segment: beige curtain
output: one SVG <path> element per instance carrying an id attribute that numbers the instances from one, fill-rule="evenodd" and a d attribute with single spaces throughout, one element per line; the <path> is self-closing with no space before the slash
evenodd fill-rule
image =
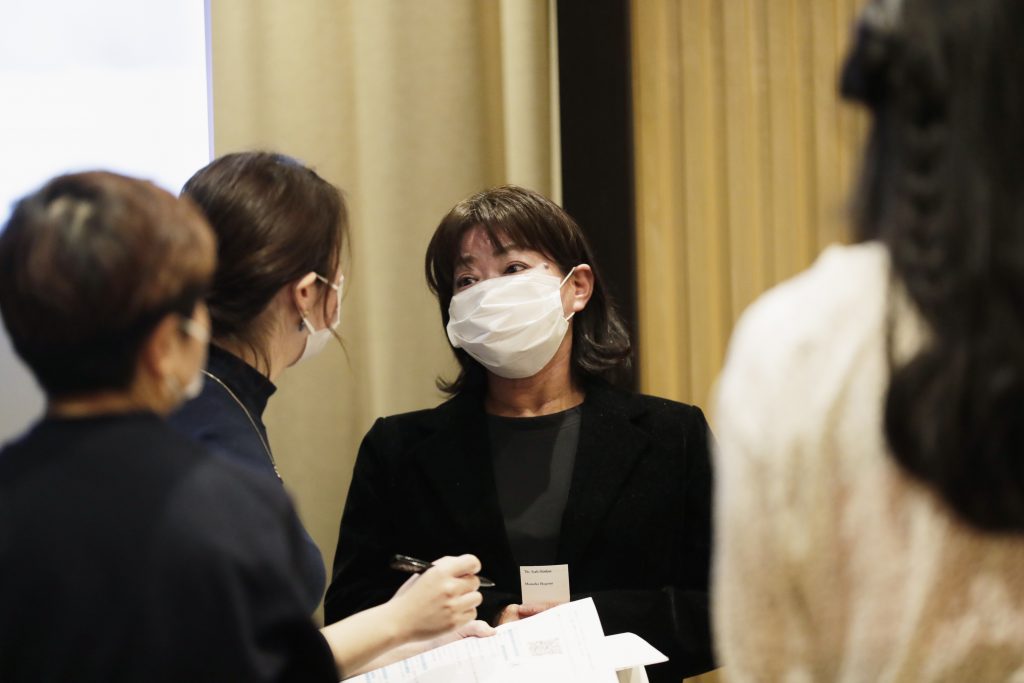
<path id="1" fill-rule="evenodd" d="M 286 485 L 297 500 L 300 514 L 331 567 L 337 529 L 359 441 L 377 416 L 435 406 L 443 397 L 434 387 L 435 377 L 454 368 L 436 303 L 428 294 L 423 274 L 424 249 L 439 220 L 455 202 L 476 191 L 507 181 L 527 185 L 557 198 L 559 170 L 554 73 L 552 13 L 547 0 L 480 2 L 473 0 L 210 0 L 215 153 L 262 148 L 296 155 L 346 191 L 353 228 L 341 329 L 348 355 L 336 348 L 283 374 L 265 419 Z"/>
<path id="2" fill-rule="evenodd" d="M 744 308 L 765 289 L 809 265 L 822 247 L 845 236 L 846 197 L 857 167 L 865 125 L 864 115 L 837 98 L 837 75 L 850 38 L 858 0 L 632 0 L 636 148 L 641 386 L 647 392 L 706 406 L 713 381 L 719 371 L 732 325 Z"/>
<path id="3" fill-rule="evenodd" d="M 809 265 L 822 247 L 846 236 L 845 200 L 855 172 L 864 131 L 863 115 L 839 103 L 836 93 L 837 73 L 849 39 L 858 0 L 632 0 L 641 389 L 645 392 L 707 406 L 733 324 L 745 307 L 764 290 Z M 725 670 L 694 679 L 708 682 L 726 680 Z"/>

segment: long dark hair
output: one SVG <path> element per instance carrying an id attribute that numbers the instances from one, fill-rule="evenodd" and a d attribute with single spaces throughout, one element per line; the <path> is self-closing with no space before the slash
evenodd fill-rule
<path id="1" fill-rule="evenodd" d="M 206 215 L 217 237 L 218 263 L 208 302 L 214 340 L 229 340 L 245 344 L 269 370 L 269 362 L 265 348 L 267 331 L 260 328 L 260 315 L 282 287 L 312 271 L 330 279 L 336 273 L 348 232 L 347 208 L 339 190 L 301 162 L 280 154 L 265 152 L 243 152 L 219 157 L 190 178 L 183 187 L 181 194 L 194 200 Z M 326 295 L 322 300 L 326 314 Z"/>
<path id="2" fill-rule="evenodd" d="M 931 487 L 967 522 L 983 530 L 1024 532 L 1024 175 L 1020 162 L 1024 147 L 1024 3 L 1019 0 L 909 0 L 872 3 L 867 10 L 843 77 L 844 95 L 869 105 L 874 118 L 854 213 L 859 238 L 882 240 L 890 251 L 896 290 L 905 290 L 930 331 L 923 347 L 908 362 L 891 361 L 891 377 L 885 401 L 885 433 L 895 459 L 906 471 Z"/>
<path id="3" fill-rule="evenodd" d="M 448 326 L 449 307 L 454 291 L 453 275 L 464 235 L 475 227 L 482 227 L 493 244 L 501 244 L 504 238 L 524 248 L 536 250 L 555 262 L 563 273 L 580 264 L 589 264 L 594 274 L 593 293 L 585 309 L 573 317 L 572 370 L 577 381 L 598 378 L 613 383 L 625 381 L 631 369 L 631 345 L 628 333 L 605 288 L 591 249 L 578 225 L 561 207 L 538 193 L 521 187 L 507 185 L 480 192 L 456 204 L 438 226 L 427 249 L 425 266 L 428 285 L 438 299 L 443 326 Z M 462 349 L 453 349 L 461 368 L 458 378 L 450 381 L 438 378 L 438 388 L 451 394 L 484 387 L 487 371 Z"/>

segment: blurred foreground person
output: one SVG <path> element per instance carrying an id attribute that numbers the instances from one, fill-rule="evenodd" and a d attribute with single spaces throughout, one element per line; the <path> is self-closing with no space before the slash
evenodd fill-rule
<path id="1" fill-rule="evenodd" d="M 1024 4 L 1017 0 L 908 0 L 874 2 L 866 8 L 843 77 L 843 93 L 868 107 L 873 119 L 856 206 L 856 245 L 828 248 L 809 270 L 765 295 L 745 313 L 735 332 L 720 383 L 717 406 L 715 609 L 717 644 L 729 681 L 1024 681 L 1024 176 L 1019 165 L 1024 148 Z"/>

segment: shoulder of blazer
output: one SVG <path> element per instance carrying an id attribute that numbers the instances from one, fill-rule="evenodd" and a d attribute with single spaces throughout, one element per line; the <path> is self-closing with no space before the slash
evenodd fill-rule
<path id="1" fill-rule="evenodd" d="M 703 425 L 703 413 L 698 407 L 664 398 L 623 390 L 599 381 L 593 381 L 587 387 L 587 399 L 584 405 L 603 417 L 624 417 L 639 425 L 656 425 L 666 421 L 678 424 L 690 425 L 696 422 Z"/>
<path id="2" fill-rule="evenodd" d="M 610 426 L 625 420 L 656 438 L 662 434 L 681 429 L 686 432 L 694 428 L 706 428 L 702 412 L 697 407 L 663 398 L 641 394 L 617 388 L 600 380 L 592 380 L 586 387 L 587 396 L 583 405 L 584 411 L 598 418 L 598 423 Z M 372 430 L 392 443 L 396 440 L 404 445 L 409 446 L 436 433 L 452 430 L 463 430 L 470 426 L 476 426 L 484 418 L 483 397 L 474 391 L 454 396 L 436 407 L 381 418 Z"/>
<path id="3" fill-rule="evenodd" d="M 390 438 L 396 438 L 404 442 L 414 442 L 440 431 L 464 426 L 466 422 L 483 417 L 483 399 L 478 393 L 464 393 L 452 397 L 435 407 L 380 418 L 370 432 L 384 432 Z"/>

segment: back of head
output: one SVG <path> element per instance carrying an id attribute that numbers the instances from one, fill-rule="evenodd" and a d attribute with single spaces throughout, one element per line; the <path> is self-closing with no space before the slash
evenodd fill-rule
<path id="1" fill-rule="evenodd" d="M 885 429 L 894 457 L 907 471 L 930 486 L 963 518 L 980 529 L 1024 531 L 1024 173 L 1020 173 L 1019 158 L 1024 149 L 1024 40 L 1024 4 L 1017 0 L 878 0 L 869 6 L 844 75 L 844 94 L 868 105 L 874 117 L 856 209 L 859 237 L 882 240 L 890 249 L 895 276 L 930 328 L 931 337 L 913 359 L 893 368 L 886 401 Z"/>
<path id="2" fill-rule="evenodd" d="M 214 267 L 214 240 L 206 223 L 196 208 L 147 182 L 105 172 L 91 172 L 58 177 L 18 203 L 0 237 L 0 312 L 15 349 L 51 398 L 126 389 L 134 378 L 139 349 L 152 328 L 170 312 L 189 316 L 205 291 Z"/>
<path id="3" fill-rule="evenodd" d="M 216 235 L 218 267 L 208 300 L 214 339 L 229 340 L 247 345 L 260 357 L 266 358 L 267 329 L 262 328 L 260 315 L 284 286 L 313 271 L 331 279 L 337 271 L 347 233 L 347 210 L 339 190 L 297 160 L 278 154 L 263 152 L 246 152 L 221 156 L 199 171 L 183 185 L 182 194 L 196 202 L 206 215 Z"/>

